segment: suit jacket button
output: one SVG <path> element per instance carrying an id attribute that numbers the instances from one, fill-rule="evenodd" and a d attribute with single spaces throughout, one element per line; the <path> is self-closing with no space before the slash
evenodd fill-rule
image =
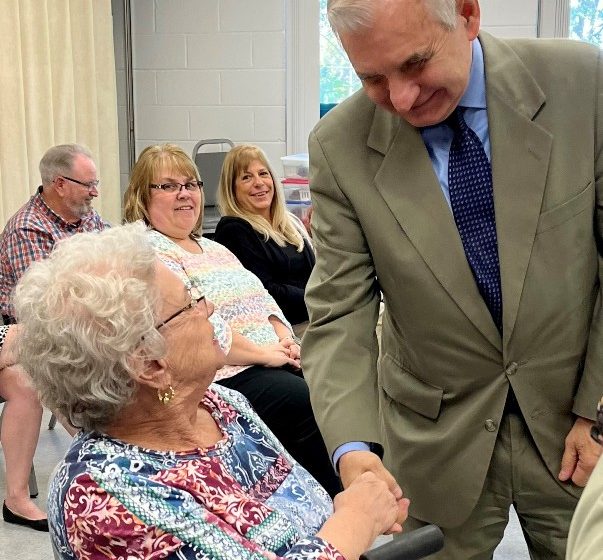
<path id="1" fill-rule="evenodd" d="M 490 432 L 495 432 L 497 429 L 497 425 L 494 421 L 493 419 L 487 419 L 485 422 L 485 429 Z"/>
<path id="2" fill-rule="evenodd" d="M 512 362 L 506 367 L 505 372 L 505 374 L 509 376 L 515 374 L 518 368 L 518 364 L 516 362 Z"/>

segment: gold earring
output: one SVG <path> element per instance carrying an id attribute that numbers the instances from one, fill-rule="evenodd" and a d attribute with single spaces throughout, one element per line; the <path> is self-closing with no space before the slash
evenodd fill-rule
<path id="1" fill-rule="evenodd" d="M 162 392 L 159 388 L 157 391 L 157 395 L 158 399 L 162 404 L 166 405 L 173 399 L 175 395 L 175 391 L 171 385 L 169 385 L 167 390 L 166 390 Z"/>

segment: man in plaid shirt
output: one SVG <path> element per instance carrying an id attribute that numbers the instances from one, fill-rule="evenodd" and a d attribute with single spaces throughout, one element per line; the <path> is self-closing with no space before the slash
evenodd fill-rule
<path id="1" fill-rule="evenodd" d="M 0 238 L 0 309 L 5 323 L 14 321 L 14 312 L 10 302 L 11 294 L 16 284 L 31 262 L 45 258 L 51 251 L 58 240 L 80 232 L 99 231 L 109 226 L 92 207 L 92 201 L 98 194 L 99 182 L 95 165 L 89 150 L 79 144 L 65 144 L 52 147 L 43 155 L 39 166 L 42 182 L 35 195 L 14 215 L 8 221 Z"/>

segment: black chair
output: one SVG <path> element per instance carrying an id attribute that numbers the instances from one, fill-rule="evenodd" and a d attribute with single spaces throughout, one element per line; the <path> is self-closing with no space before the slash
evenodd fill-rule
<path id="1" fill-rule="evenodd" d="M 439 527 L 432 525 L 428 525 L 419 529 L 402 534 L 402 536 L 377 548 L 368 551 L 361 555 L 360 560 L 418 560 L 441 550 L 443 546 L 444 540 L 443 534 Z"/>

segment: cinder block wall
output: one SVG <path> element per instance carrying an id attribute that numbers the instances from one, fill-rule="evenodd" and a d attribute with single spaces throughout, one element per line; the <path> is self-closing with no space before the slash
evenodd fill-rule
<path id="1" fill-rule="evenodd" d="M 137 153 L 149 144 L 170 141 L 179 143 L 189 154 L 199 139 L 225 137 L 237 142 L 251 142 L 260 145 L 276 164 L 285 153 L 285 2 L 280 0 L 133 0 L 133 57 Z"/>
<path id="2" fill-rule="evenodd" d="M 137 154 L 147 145 L 167 141 L 177 143 L 190 153 L 196 141 L 202 138 L 227 137 L 236 142 L 251 142 L 262 146 L 279 172 L 280 156 L 287 154 L 285 109 L 286 103 L 285 0 L 132 0 L 134 85 Z M 502 37 L 536 37 L 539 0 L 481 0 L 483 29 Z M 125 96 L 123 69 L 118 68 L 118 89 L 120 109 L 120 137 L 125 141 Z M 127 167 L 124 150 L 122 150 L 122 181 L 127 182 Z"/>

